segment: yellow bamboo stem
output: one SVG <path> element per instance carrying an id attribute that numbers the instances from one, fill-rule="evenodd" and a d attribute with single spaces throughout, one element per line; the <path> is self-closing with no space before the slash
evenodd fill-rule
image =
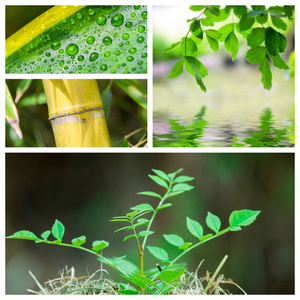
<path id="1" fill-rule="evenodd" d="M 96 80 L 92 79 L 43 79 L 43 83 L 49 111 L 49 118 L 51 122 L 57 147 L 111 147 L 110 139 L 105 119 L 103 105 Z"/>

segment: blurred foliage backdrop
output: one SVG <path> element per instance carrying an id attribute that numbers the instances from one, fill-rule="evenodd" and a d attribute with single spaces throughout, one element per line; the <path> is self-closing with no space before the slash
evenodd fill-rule
<path id="1" fill-rule="evenodd" d="M 175 233 L 187 239 L 193 239 L 186 229 L 186 215 L 204 225 L 207 210 L 221 217 L 223 228 L 228 224 L 228 217 L 233 210 L 248 208 L 263 211 L 255 223 L 239 232 L 232 232 L 202 246 L 198 250 L 190 252 L 186 259 L 189 271 L 194 271 L 202 259 L 206 260 L 197 274 L 205 275 L 206 269 L 213 273 L 226 253 L 229 257 L 221 272 L 238 284 L 249 294 L 294 294 L 294 154 L 289 153 L 255 154 L 208 154 L 202 153 L 174 154 L 100 154 L 88 153 L 84 154 L 46 153 L 7 153 L 6 158 L 6 236 L 19 230 L 26 229 L 38 234 L 50 228 L 56 218 L 66 226 L 65 241 L 81 235 L 87 235 L 87 247 L 96 239 L 103 239 L 110 242 L 110 246 L 104 254 L 110 257 L 128 254 L 129 258 L 136 261 L 137 257 L 134 241 L 121 242 L 124 236 L 122 232 L 112 233 L 120 225 L 108 222 L 112 217 L 127 213 L 131 207 L 139 203 L 155 201 L 152 197 L 135 195 L 139 191 L 149 190 L 163 192 L 147 176 L 153 168 L 171 172 L 184 167 L 183 174 L 196 177 L 193 182 L 195 189 L 182 195 L 172 198 L 173 206 L 160 212 L 153 227 L 157 235 L 149 236 L 149 245 L 164 247 L 174 255 L 174 247 L 169 247 L 162 237 L 163 233 Z M 6 294 L 25 294 L 27 288 L 37 289 L 33 280 L 28 273 L 29 269 L 42 282 L 59 277 L 58 272 L 66 266 L 75 266 L 76 276 L 82 276 L 99 269 L 99 263 L 94 257 L 74 249 L 34 243 L 30 241 L 6 240 Z M 149 253 L 146 268 L 155 267 L 156 262 Z M 233 292 L 240 293 L 231 286 L 224 286 Z M 116 274 L 109 269 L 110 274 L 117 280 Z"/>
<path id="2" fill-rule="evenodd" d="M 20 121 L 20 125 L 23 135 L 23 139 L 19 140 L 15 133 L 6 121 L 6 146 L 10 147 L 14 146 L 21 147 L 51 147 L 55 146 L 54 138 L 50 122 L 48 119 L 48 111 L 45 94 L 43 89 L 42 80 L 38 79 L 32 81 L 31 85 L 17 105 Z M 109 109 L 109 113 L 107 123 L 113 146 L 120 146 L 125 136 L 130 134 L 137 130 L 142 129 L 137 133 L 130 137 L 129 140 L 133 145 L 137 144 L 142 136 L 146 131 L 147 123 L 147 110 L 138 105 L 127 93 L 111 80 L 97 80 L 102 99 L 104 106 Z M 11 79 L 6 81 L 13 98 L 15 99 L 17 88 L 21 80 Z M 134 82 L 142 88 L 147 89 L 147 80 L 134 80 Z M 105 89 L 110 86 L 109 96 Z M 110 103 L 107 107 L 105 105 L 105 99 Z M 104 90 L 107 98 L 103 97 Z"/>

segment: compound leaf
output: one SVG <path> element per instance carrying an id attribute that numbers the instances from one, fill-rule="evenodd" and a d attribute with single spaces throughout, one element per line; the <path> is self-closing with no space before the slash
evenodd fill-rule
<path id="1" fill-rule="evenodd" d="M 211 29 L 207 29 L 209 30 L 205 30 L 206 35 L 216 40 L 218 40 L 222 37 L 222 33 L 219 32 L 219 31 Z"/>
<path id="2" fill-rule="evenodd" d="M 187 37 L 184 37 L 182 41 L 180 46 L 180 50 L 183 56 L 186 56 L 197 57 L 197 55 L 198 49 L 196 44 L 191 38 Z"/>
<path id="3" fill-rule="evenodd" d="M 163 52 L 164 53 L 168 52 L 176 48 L 181 42 L 180 40 L 179 42 L 173 43 L 170 47 L 166 48 Z"/>
<path id="4" fill-rule="evenodd" d="M 219 44 L 217 40 L 209 36 L 207 36 L 207 40 L 210 46 L 210 48 L 214 51 L 218 51 L 219 47 Z"/>
<path id="5" fill-rule="evenodd" d="M 185 65 L 186 69 L 191 75 L 195 76 L 197 84 L 199 85 L 202 91 L 206 92 L 207 90 L 202 79 L 201 73 L 199 72 L 203 72 L 205 75 L 205 69 L 207 73 L 207 71 L 203 64 L 198 60 L 192 57 L 185 57 L 184 60 Z"/>

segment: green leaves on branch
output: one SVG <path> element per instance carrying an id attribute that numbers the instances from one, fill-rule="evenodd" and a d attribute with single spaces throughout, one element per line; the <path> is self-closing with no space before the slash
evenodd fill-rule
<path id="1" fill-rule="evenodd" d="M 233 61 L 235 60 L 239 49 L 239 41 L 237 33 L 247 40 L 247 44 L 250 48 L 246 55 L 246 60 L 252 64 L 259 64 L 259 71 L 261 74 L 261 81 L 265 89 L 270 90 L 272 86 L 272 75 L 270 65 L 266 62 L 265 58 L 272 60 L 274 67 L 286 70 L 288 67 L 279 54 L 285 51 L 287 43 L 285 36 L 281 33 L 289 28 L 283 18 L 287 18 L 292 21 L 294 13 L 294 6 L 275 6 L 267 8 L 263 5 L 254 5 L 249 9 L 243 5 L 230 5 L 222 9 L 218 6 L 190 6 L 190 10 L 197 12 L 198 16 L 192 19 L 186 21 L 190 23 L 188 33 L 180 41 L 173 44 L 164 51 L 170 51 L 179 46 L 182 56 L 173 66 L 172 70 L 167 77 L 168 79 L 175 78 L 183 74 L 183 64 L 185 67 L 186 71 L 192 75 L 196 80 L 202 91 L 206 92 L 206 87 L 202 79 L 208 74 L 205 67 L 197 57 L 198 53 L 198 48 L 205 36 L 210 47 L 214 51 L 219 51 L 219 42 L 224 42 L 224 47 L 231 55 Z M 232 14 L 239 19 L 236 23 L 229 23 L 219 28 L 218 30 L 205 28 L 214 26 L 216 22 L 225 21 L 230 15 Z M 270 18 L 273 26 L 266 27 L 266 23 Z"/>

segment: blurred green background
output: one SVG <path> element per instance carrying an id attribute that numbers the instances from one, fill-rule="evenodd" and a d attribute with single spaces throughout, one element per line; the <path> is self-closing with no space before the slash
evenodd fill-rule
<path id="1" fill-rule="evenodd" d="M 189 241 L 195 241 L 186 228 L 186 216 L 199 221 L 204 227 L 205 232 L 210 232 L 205 225 L 205 218 L 208 210 L 222 219 L 222 228 L 227 227 L 229 214 L 234 210 L 249 209 L 262 211 L 255 222 L 241 231 L 229 233 L 190 252 L 183 260 L 188 262 L 188 271 L 194 271 L 202 259 L 206 259 L 197 274 L 205 276 L 206 269 L 213 273 L 226 253 L 230 256 L 220 272 L 230 278 L 250 294 L 294 294 L 294 153 L 237 153 L 233 154 L 215 153 L 211 154 L 201 153 L 159 153 L 103 154 L 89 153 L 83 154 L 51 153 L 7 153 L 6 161 L 6 235 L 10 235 L 18 230 L 27 229 L 38 235 L 52 226 L 56 218 L 62 222 L 66 228 L 64 240 L 69 243 L 72 238 L 82 235 L 87 235 L 87 247 L 91 246 L 92 241 L 104 239 L 110 242 L 109 248 L 103 251 L 107 257 L 127 255 L 138 264 L 138 257 L 135 242 L 131 240 L 122 243 L 124 232 L 112 233 L 121 225 L 107 222 L 113 217 L 129 212 L 129 208 L 140 203 L 157 201 L 151 197 L 135 195 L 138 192 L 148 190 L 162 193 L 164 189 L 159 187 L 147 177 L 153 167 L 169 173 L 184 167 L 182 174 L 195 177 L 193 190 L 171 199 L 173 206 L 160 212 L 153 227 L 156 234 L 149 237 L 148 245 L 160 246 L 170 252 L 170 257 L 174 257 L 178 251 L 164 241 L 162 234 L 176 233 Z M 75 249 L 39 244 L 30 241 L 14 240 L 6 240 L 6 294 L 25 294 L 27 288 L 37 289 L 33 280 L 28 273 L 30 269 L 41 283 L 59 277 L 58 272 L 66 265 L 75 267 L 77 277 L 90 274 L 99 268 L 99 263 L 93 256 Z M 157 261 L 147 252 L 146 268 L 155 267 Z M 235 293 L 241 292 L 232 286 L 222 286 Z M 116 273 L 108 270 L 115 280 L 120 280 Z"/>
<path id="2" fill-rule="evenodd" d="M 48 119 L 48 109 L 41 79 L 37 79 L 32 81 L 31 85 L 17 105 L 20 121 L 20 125 L 23 135 L 23 139 L 19 140 L 16 134 L 6 121 L 6 147 L 55 147 L 55 142 L 50 122 Z M 98 79 L 97 81 L 105 109 L 109 107 L 109 112 L 107 124 L 113 146 L 120 146 L 125 136 L 139 129 L 142 129 L 136 134 L 135 134 L 128 139 L 133 145 L 137 144 L 142 136 L 146 133 L 147 121 L 147 110 L 138 105 L 127 93 L 111 80 Z M 14 100 L 17 88 L 20 83 L 19 79 L 8 79 L 6 82 Z M 106 99 L 103 93 L 110 84 L 110 105 L 106 106 L 105 103 Z M 147 80 L 134 80 L 140 87 L 147 90 Z"/>

